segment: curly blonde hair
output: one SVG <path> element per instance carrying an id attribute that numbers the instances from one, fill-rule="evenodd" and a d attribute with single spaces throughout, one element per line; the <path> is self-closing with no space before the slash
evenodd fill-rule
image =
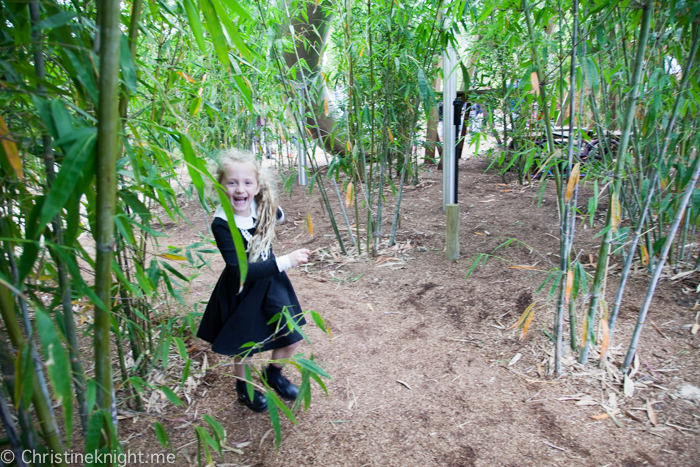
<path id="1" fill-rule="evenodd" d="M 277 212 L 278 204 L 276 178 L 270 170 L 262 166 L 261 161 L 250 152 L 236 149 L 228 149 L 219 154 L 210 170 L 217 182 L 221 184 L 226 176 L 226 169 L 228 165 L 237 162 L 249 163 L 254 167 L 260 189 L 259 193 L 254 198 L 257 205 L 258 222 L 256 231 L 246 250 L 250 262 L 260 261 L 262 253 L 269 249 L 275 238 L 275 226 L 277 219 Z"/>

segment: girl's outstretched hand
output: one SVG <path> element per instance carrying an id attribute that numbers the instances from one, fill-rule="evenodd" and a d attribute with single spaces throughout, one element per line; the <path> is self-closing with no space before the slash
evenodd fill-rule
<path id="1" fill-rule="evenodd" d="M 307 249 L 299 249 L 292 252 L 288 255 L 292 265 L 292 267 L 296 267 L 300 265 L 308 263 L 308 258 L 311 252 Z"/>

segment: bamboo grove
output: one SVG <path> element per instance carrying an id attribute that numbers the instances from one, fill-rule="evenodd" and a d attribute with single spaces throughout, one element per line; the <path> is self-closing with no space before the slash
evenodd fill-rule
<path id="1" fill-rule="evenodd" d="M 700 199 L 698 185 L 698 46 L 700 19 L 696 2 L 552 2 L 534 4 L 525 0 L 512 2 L 489 2 L 473 14 L 473 46 L 467 46 L 464 55 L 475 54 L 476 69 L 471 86 L 492 88 L 485 98 L 490 114 L 485 132 L 495 136 L 504 150 L 492 160 L 506 179 L 515 173 L 521 183 L 532 183 L 538 177 L 542 194 L 550 176 L 555 181 L 560 224 L 560 265 L 550 273 L 540 290 L 551 280 L 556 312 L 552 337 L 555 345 L 554 373 L 561 374 L 565 337 L 583 365 L 594 355 L 605 366 L 629 275 L 635 263 L 649 274 L 648 288 L 621 369 L 625 372 L 632 363 L 659 277 L 686 275 L 700 267 L 700 251 L 697 240 Z M 575 248 L 576 220 L 594 225 L 597 214 L 605 217 L 596 238 L 601 242 L 592 276 L 582 267 L 585 260 Z M 606 292 L 611 262 L 617 259 L 623 265 L 617 289 Z M 593 191 L 586 204 L 579 196 L 581 185 Z M 565 315 L 568 319 L 569 332 L 564 332 Z"/>
<path id="2" fill-rule="evenodd" d="M 696 228 L 698 223 L 697 85 L 698 6 L 691 2 L 500 1 L 287 0 L 241 4 L 236 0 L 61 1 L 3 2 L 0 53 L 0 176 L 1 190 L 0 337 L 0 413 L 11 448 L 61 453 L 77 442 L 88 452 L 119 452 L 116 416 L 120 409 L 143 411 L 146 397 L 158 390 L 176 406 L 185 405 L 177 393 L 197 367 L 185 344 L 201 316 L 201 303 L 186 306 L 188 284 L 217 252 L 208 236 L 184 248 L 169 247 L 160 226 L 169 221 L 186 222 L 179 207 L 183 197 L 200 203 L 206 219 L 214 206 L 205 189 L 210 177 L 204 167 L 222 147 L 261 148 L 263 140 L 325 159 L 321 169 L 310 156 L 306 174 L 297 174 L 290 159 L 284 187 L 291 191 L 298 176 L 309 175 L 309 190 L 318 189 L 343 253 L 372 254 L 395 241 L 404 184 L 417 184 L 423 163 L 421 145 L 429 158 L 435 153 L 440 56 L 448 42 L 457 46 L 466 101 L 482 103 L 487 116 L 483 134 L 499 142 L 492 161 L 504 173 L 545 188 L 550 171 L 556 185 L 561 226 L 561 265 L 548 276 L 554 290 L 556 373 L 563 350 L 565 313 L 569 318 L 569 344 L 584 364 L 593 354 L 604 355 L 613 335 L 626 280 L 635 260 L 650 270 L 650 286 L 624 367 L 630 365 L 658 278 L 671 267 L 674 274 L 700 267 Z M 602 211 L 605 215 L 595 276 L 587 277 L 575 248 L 576 218 L 592 221 Z M 201 458 L 209 464 L 225 442 L 225 430 L 215 419 L 204 415 L 195 428 Z M 310 379 L 324 388 L 322 377 L 330 376 L 309 357 L 289 361 L 302 373 L 303 406 L 310 403 Z M 610 256 L 620 256 L 625 264 L 616 298 L 609 305 L 604 298 Z M 151 377 L 155 369 L 166 370 L 174 353 L 185 363 L 180 380 L 158 385 Z M 294 413 L 281 404 L 270 404 L 270 417 L 280 443 L 280 411 L 294 422 Z M 154 431 L 164 448 L 172 448 L 162 424 L 154 422 Z M 580 206 L 579 191 L 583 183 L 594 192 L 586 206 Z M 565 130 L 572 136 L 563 142 L 555 136 Z M 325 330 L 321 316 L 313 314 L 314 321 Z"/>

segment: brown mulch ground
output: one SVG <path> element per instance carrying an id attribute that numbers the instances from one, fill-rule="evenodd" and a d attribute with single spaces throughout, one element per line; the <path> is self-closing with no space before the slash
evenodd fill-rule
<path id="1" fill-rule="evenodd" d="M 543 329 L 551 333 L 554 304 L 548 297 L 550 286 L 536 291 L 558 259 L 558 225 L 553 182 L 547 189 L 541 209 L 536 209 L 536 188 L 503 185 L 495 172 L 484 173 L 486 161 L 472 159 L 460 162 L 461 258 L 454 263 L 444 260 L 445 217 L 441 209 L 441 173 L 433 166 L 421 175 L 421 184 L 405 191 L 396 250 L 384 250 L 379 257 L 339 255 L 327 215 L 323 214 L 317 188 L 310 197 L 297 185 L 292 196 L 280 195 L 288 220 L 278 231 L 277 255 L 302 247 L 315 251 L 311 265 L 288 272 L 304 308 L 320 312 L 334 333 L 330 339 L 311 323 L 305 327 L 313 345 L 303 344 L 299 349 L 314 356 L 334 378 L 327 381 L 328 397 L 316 385 L 310 410 L 297 413 L 298 426 L 283 421 L 282 446 L 276 451 L 269 416 L 253 413 L 236 402 L 232 368 L 199 340 L 191 354 L 211 368 L 190 386 L 188 409 L 162 406 L 163 414 L 139 415 L 128 413 L 120 423 L 120 437 L 132 452 L 162 452 L 151 425 L 157 419 L 167 428 L 178 459 L 175 465 L 196 465 L 197 450 L 193 424 L 205 426 L 200 417 L 209 413 L 226 428 L 228 444 L 240 450 L 213 456 L 219 465 L 280 466 L 377 466 L 568 465 L 583 466 L 700 465 L 700 401 L 678 396 L 684 385 L 700 386 L 700 342 L 688 327 L 696 320 L 698 273 L 676 281 L 663 280 L 656 294 L 638 352 L 638 368 L 632 377 L 634 397 L 626 398 L 622 379 L 614 366 L 600 371 L 594 362 L 583 368 L 566 357 L 563 377 L 551 376 L 552 346 Z M 613 343 L 614 365 L 621 363 L 649 277 L 640 271 L 630 281 Z M 191 224 L 168 227 L 169 245 L 184 246 L 198 240 L 199 232 L 208 233 L 198 203 L 190 202 L 184 209 Z M 203 268 L 186 293 L 188 304 L 207 299 L 224 264 L 218 256 L 211 261 L 213 272 Z M 496 253 L 509 262 L 491 259 L 466 281 L 465 275 L 477 253 L 489 253 L 509 237 L 522 241 Z M 584 228 L 579 220 L 574 250 L 585 258 L 597 252 L 596 229 Z M 521 342 L 519 330 L 506 331 L 533 300 L 538 307 L 528 335 Z M 314 222 L 314 238 L 305 231 L 304 219 L 310 213 Z M 613 273 L 607 284 L 609 303 L 616 289 L 617 278 Z M 388 198 L 387 234 L 393 209 L 393 197 Z M 576 309 L 581 317 L 585 305 L 579 298 Z M 620 270 L 620 259 L 612 259 L 612 270 Z M 535 270 L 508 268 L 512 265 L 534 266 Z M 587 198 L 578 201 L 584 212 Z"/>

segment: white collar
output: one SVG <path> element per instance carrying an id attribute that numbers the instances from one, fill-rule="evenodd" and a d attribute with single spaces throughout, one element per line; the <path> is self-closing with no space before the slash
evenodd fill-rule
<path id="1" fill-rule="evenodd" d="M 249 229 L 254 227 L 257 219 L 257 205 L 254 199 L 250 206 L 251 212 L 251 216 L 241 216 L 234 213 L 234 219 L 236 226 L 240 229 Z M 228 221 L 225 211 L 222 206 L 219 206 L 214 213 L 214 217 L 218 217 L 225 221 Z"/>

